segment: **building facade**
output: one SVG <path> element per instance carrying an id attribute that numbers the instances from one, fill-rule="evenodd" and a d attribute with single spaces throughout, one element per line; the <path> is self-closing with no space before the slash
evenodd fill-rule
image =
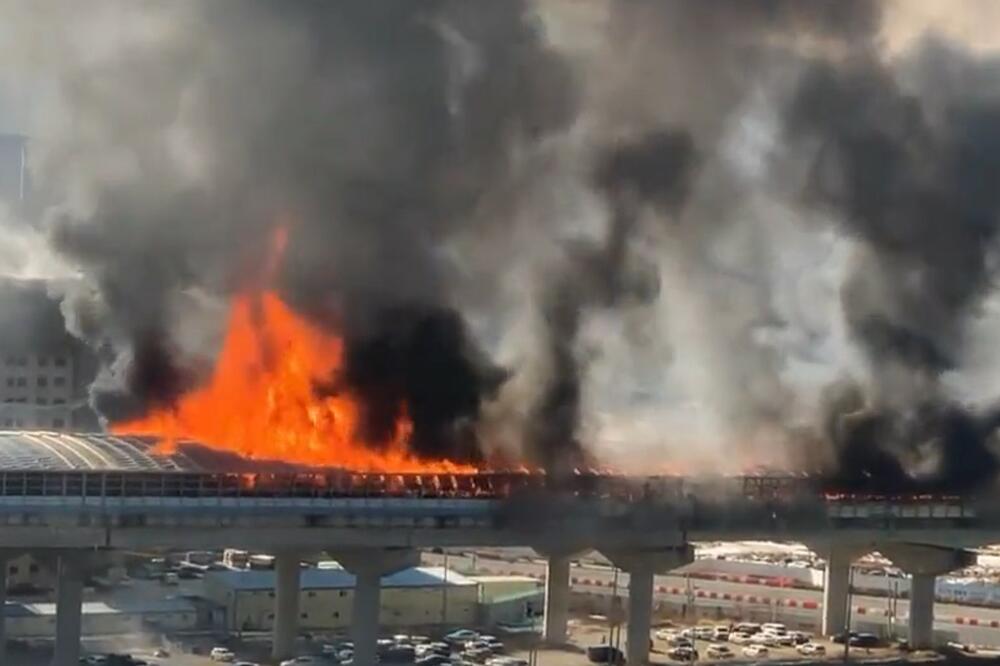
<path id="1" fill-rule="evenodd" d="M 0 278 L 0 429 L 81 430 L 96 430 L 98 426 L 96 416 L 89 406 L 88 388 L 96 373 L 97 360 L 82 343 L 67 333 L 58 302 L 49 294 L 48 285 L 41 281 Z"/>
<path id="2" fill-rule="evenodd" d="M 384 577 L 382 581 L 380 622 L 384 627 L 424 627 L 444 624 L 475 625 L 478 619 L 479 587 L 476 582 L 455 572 L 433 567 L 417 567 Z M 270 631 L 274 625 L 275 581 L 274 572 L 266 570 L 233 570 L 210 572 L 204 578 L 205 598 L 224 610 L 226 630 L 235 631 Z M 341 569 L 310 568 L 301 570 L 300 627 L 312 630 L 345 630 L 351 626 L 354 582 L 354 576 Z"/>

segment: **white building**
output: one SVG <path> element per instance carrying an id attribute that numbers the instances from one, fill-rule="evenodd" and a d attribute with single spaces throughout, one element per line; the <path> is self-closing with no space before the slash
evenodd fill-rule
<path id="1" fill-rule="evenodd" d="M 0 278 L 0 429 L 95 430 L 98 423 L 88 405 L 87 389 L 96 371 L 96 361 L 81 342 L 67 334 L 58 302 L 49 295 L 45 282 Z"/>
<path id="2" fill-rule="evenodd" d="M 189 602 L 181 599 L 164 599 L 130 604 L 111 604 L 103 602 L 83 602 L 82 607 L 82 634 L 88 636 L 103 636 L 145 633 L 149 631 L 182 631 L 196 628 L 198 616 L 196 608 Z M 55 633 L 56 607 L 55 603 L 27 603 L 7 602 L 4 609 L 6 621 L 6 633 L 9 638 L 51 638 Z"/>
<path id="3" fill-rule="evenodd" d="M 415 567 L 382 578 L 380 623 L 387 627 L 417 627 L 443 624 L 469 625 L 478 623 L 479 587 L 477 582 L 453 571 L 435 567 Z M 226 627 L 229 631 L 251 631 L 272 630 L 274 621 L 275 573 L 270 570 L 231 570 L 210 572 L 203 578 L 205 597 L 223 609 Z M 322 630 L 347 629 L 351 624 L 354 583 L 354 576 L 340 568 L 309 568 L 301 570 L 300 625 L 303 629 Z"/>

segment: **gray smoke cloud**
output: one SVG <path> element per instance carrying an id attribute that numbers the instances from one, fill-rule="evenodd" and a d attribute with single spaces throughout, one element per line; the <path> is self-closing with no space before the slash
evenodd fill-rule
<path id="1" fill-rule="evenodd" d="M 505 448 L 553 471 L 589 464 L 726 464 L 737 470 L 758 462 L 837 470 L 843 482 L 879 477 L 897 485 L 915 478 L 942 486 L 972 484 L 994 473 L 992 410 L 963 406 L 963 377 L 987 366 L 993 317 L 997 198 L 988 180 L 1000 152 L 995 135 L 998 63 L 951 37 L 901 42 L 895 29 L 914 30 L 905 4 L 864 0 L 830 2 L 657 0 L 545 2 L 120 2 L 52 2 L 0 4 L 14 31 L 2 54 L 40 68 L 45 94 L 32 158 L 52 244 L 83 278 L 62 290 L 67 327 L 102 352 L 108 370 L 95 385 L 95 404 L 110 419 L 166 403 L 200 380 L 212 358 L 230 294 L 259 281 L 274 228 L 287 227 L 290 242 L 277 287 L 292 307 L 346 337 L 347 369 L 326 391 L 345 383 L 364 398 L 369 440 L 385 436 L 405 403 L 411 412 L 417 453 L 476 461 Z M 989 405 L 996 388 L 979 376 L 980 405 Z"/>

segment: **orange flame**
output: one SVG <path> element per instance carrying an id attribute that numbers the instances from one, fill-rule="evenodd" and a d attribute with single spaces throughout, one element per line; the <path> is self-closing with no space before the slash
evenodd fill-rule
<path id="1" fill-rule="evenodd" d="M 161 436 L 161 446 L 170 447 L 179 440 L 189 439 L 256 459 L 275 459 L 299 464 L 342 467 L 361 471 L 398 472 L 474 472 L 476 468 L 447 461 L 428 461 L 417 459 L 408 447 L 413 425 L 408 417 L 400 418 L 389 442 L 366 442 L 359 439 L 361 416 L 359 401 L 348 392 L 320 396 L 315 388 L 335 378 L 342 367 L 344 349 L 342 340 L 325 332 L 295 314 L 274 292 L 240 294 L 232 303 L 223 348 L 207 384 L 184 395 L 170 408 L 158 409 L 139 419 L 113 424 L 113 433 Z M 284 232 L 275 239 L 279 255 L 284 242 Z"/>

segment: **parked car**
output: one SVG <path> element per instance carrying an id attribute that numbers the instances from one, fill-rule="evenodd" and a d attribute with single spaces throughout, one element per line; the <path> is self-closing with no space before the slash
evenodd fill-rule
<path id="1" fill-rule="evenodd" d="M 210 659 L 214 661 L 225 662 L 233 662 L 235 659 L 235 655 L 230 649 L 223 647 L 213 647 L 209 654 Z"/>
<path id="2" fill-rule="evenodd" d="M 698 658 L 698 653 L 693 647 L 677 647 L 668 651 L 667 656 L 671 659 L 679 661 L 696 661 Z"/>
<path id="3" fill-rule="evenodd" d="M 475 663 L 484 664 L 486 660 L 492 657 L 493 655 L 492 651 L 488 648 L 474 648 L 465 650 L 461 654 L 461 658 L 471 661 Z"/>
<path id="4" fill-rule="evenodd" d="M 734 626 L 734 631 L 751 635 L 757 633 L 761 630 L 761 626 L 759 623 L 747 622 L 740 622 Z"/>
<path id="5" fill-rule="evenodd" d="M 280 666 L 329 666 L 329 661 L 320 656 L 300 656 L 280 662 Z"/>
<path id="6" fill-rule="evenodd" d="M 730 633 L 729 627 L 724 625 L 714 627 L 712 638 L 717 641 L 727 641 Z"/>
<path id="7" fill-rule="evenodd" d="M 413 663 L 418 666 L 449 666 L 453 663 L 450 657 L 435 653 L 431 653 L 419 657 Z"/>
<path id="8" fill-rule="evenodd" d="M 792 631 L 788 632 L 792 639 L 794 645 L 802 645 L 811 642 L 812 636 L 806 632 L 798 631 Z"/>
<path id="9" fill-rule="evenodd" d="M 476 640 L 479 636 L 478 632 L 468 629 L 459 629 L 446 634 L 443 638 L 444 642 L 454 646 L 461 646 L 469 641 Z"/>
<path id="10" fill-rule="evenodd" d="M 811 642 L 807 642 L 796 647 L 796 649 L 800 654 L 808 656 L 825 654 L 825 647 L 824 645 Z"/>
<path id="11" fill-rule="evenodd" d="M 771 647 L 779 646 L 779 637 L 771 633 L 760 632 L 750 637 L 749 643 L 755 645 L 761 645 Z"/>
<path id="12" fill-rule="evenodd" d="M 760 645 L 748 645 L 742 649 L 742 654 L 747 657 L 752 658 L 759 658 L 766 657 L 769 652 L 766 646 Z"/>
<path id="13" fill-rule="evenodd" d="M 721 644 L 710 644 L 706 650 L 706 656 L 712 659 L 726 659 L 734 657 L 736 655 L 729 646 Z"/>
<path id="14" fill-rule="evenodd" d="M 676 630 L 672 629 L 659 629 L 654 632 L 654 637 L 657 639 L 669 642 L 677 636 Z"/>
<path id="15" fill-rule="evenodd" d="M 504 647 L 503 643 L 496 636 L 483 634 L 479 636 L 479 641 L 487 645 L 495 654 L 503 651 Z"/>
<path id="16" fill-rule="evenodd" d="M 701 640 L 712 640 L 714 637 L 714 627 L 706 626 L 700 626 L 695 628 L 693 633 L 695 638 Z"/>
<path id="17" fill-rule="evenodd" d="M 876 647 L 880 644 L 880 640 L 877 635 L 869 633 L 858 633 L 850 639 L 850 646 L 867 648 Z"/>
<path id="18" fill-rule="evenodd" d="M 745 645 L 751 642 L 752 635 L 747 633 L 739 632 L 734 632 L 729 635 L 729 641 L 735 644 L 740 645 Z"/>
<path id="19" fill-rule="evenodd" d="M 619 649 L 607 644 L 602 645 L 591 646 L 587 648 L 587 658 L 591 663 L 600 664 L 625 664 L 625 656 Z"/>
<path id="20" fill-rule="evenodd" d="M 673 640 L 668 643 L 670 647 L 676 648 L 681 647 L 685 647 L 694 648 L 694 641 L 690 639 L 678 636 L 675 636 Z"/>

